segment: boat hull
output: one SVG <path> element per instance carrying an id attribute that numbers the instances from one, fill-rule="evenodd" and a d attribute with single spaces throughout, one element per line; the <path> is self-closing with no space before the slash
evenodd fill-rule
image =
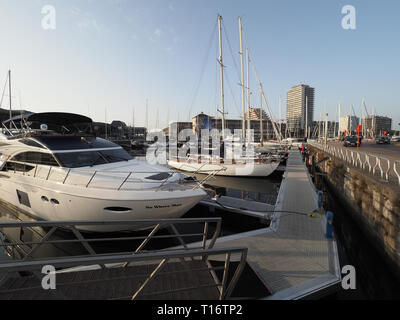
<path id="1" fill-rule="evenodd" d="M 77 228 L 84 231 L 107 232 L 127 231 L 145 229 L 151 226 L 130 224 L 126 225 L 109 225 L 106 221 L 125 220 L 180 218 L 207 195 L 202 188 L 170 191 L 151 191 L 147 190 L 139 191 L 108 190 L 92 188 L 83 189 L 73 186 L 33 180 L 25 176 L 7 178 L 3 175 L 0 179 L 0 191 L 2 200 L 9 203 L 39 220 L 52 221 L 99 221 L 101 225 L 87 226 L 78 226 Z"/>
<path id="2" fill-rule="evenodd" d="M 220 176 L 226 176 L 249 177 L 266 177 L 272 174 L 279 166 L 279 162 L 265 163 L 232 164 L 209 164 L 190 162 L 180 162 L 171 160 L 167 163 L 171 167 L 182 171 L 195 173 L 214 174 Z"/>

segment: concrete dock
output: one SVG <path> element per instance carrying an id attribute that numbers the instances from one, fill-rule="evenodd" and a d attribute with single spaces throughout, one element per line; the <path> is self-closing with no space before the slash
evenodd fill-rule
<path id="1" fill-rule="evenodd" d="M 248 248 L 247 262 L 257 274 L 260 279 L 273 295 L 264 299 L 292 299 L 313 298 L 327 294 L 337 289 L 341 281 L 340 269 L 335 239 L 329 241 L 325 236 L 325 226 L 326 222 L 324 213 L 313 218 L 306 215 L 317 209 L 317 193 L 310 179 L 307 169 L 302 161 L 300 153 L 296 150 L 290 152 L 287 166 L 275 209 L 272 223 L 268 228 L 218 239 L 216 247 L 235 246 L 243 246 Z"/>

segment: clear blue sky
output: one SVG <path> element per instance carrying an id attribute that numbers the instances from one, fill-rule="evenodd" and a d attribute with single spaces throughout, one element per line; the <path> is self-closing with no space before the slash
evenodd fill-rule
<path id="1" fill-rule="evenodd" d="M 217 41 L 213 39 L 208 58 L 205 59 L 218 13 L 222 14 L 229 42 L 224 34 L 224 54 L 227 78 L 225 90 L 227 111 L 232 118 L 240 118 L 240 89 L 236 66 L 240 67 L 237 18 L 242 15 L 245 35 L 266 93 L 277 118 L 279 95 L 283 98 L 285 113 L 286 93 L 289 88 L 302 82 L 316 88 L 315 120 L 318 120 L 326 101 L 329 118 L 334 119 L 337 102 L 342 101 L 344 112 L 348 113 L 350 104 L 354 104 L 355 111 L 361 115 L 361 101 L 364 97 L 370 113 L 374 104 L 377 114 L 394 117 L 395 129 L 400 121 L 400 102 L 398 93 L 400 88 L 400 18 L 400 2 L 396 0 L 377 1 L 367 0 L 326 1 L 316 0 L 251 0 L 247 1 L 221 0 L 30 0 L 0 0 L 0 84 L 1 90 L 9 68 L 13 73 L 14 104 L 36 111 L 66 111 L 86 114 L 99 121 L 104 121 L 107 106 L 107 120 L 120 119 L 130 124 L 134 108 L 137 125 L 144 125 L 146 99 L 149 99 L 149 127 L 155 127 L 158 108 L 160 126 L 166 126 L 167 120 L 188 120 L 189 116 L 202 111 L 215 114 L 219 102 L 216 78 Z M 56 8 L 56 30 L 44 30 L 41 26 L 41 8 L 48 3 Z M 343 30 L 341 8 L 348 3 L 356 8 L 357 30 Z M 251 75 L 254 105 L 260 105 L 255 77 Z M 204 74 L 196 96 L 195 92 L 204 68 Z M 3 107 L 8 107 L 8 103 L 3 101 Z"/>

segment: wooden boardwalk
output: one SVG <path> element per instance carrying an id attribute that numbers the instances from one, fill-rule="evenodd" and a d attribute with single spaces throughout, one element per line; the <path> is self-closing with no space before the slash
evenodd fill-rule
<path id="1" fill-rule="evenodd" d="M 279 195 L 272 222 L 270 228 L 218 239 L 216 247 L 235 246 L 244 246 L 249 248 L 247 261 L 272 294 L 266 299 L 297 299 L 313 296 L 339 284 L 340 280 L 340 275 L 336 244 L 335 240 L 326 240 L 325 235 L 325 214 L 320 215 L 316 218 L 312 218 L 306 215 L 317 209 L 317 193 L 309 177 L 307 169 L 301 159 L 301 154 L 297 150 L 290 153 L 284 178 Z"/>

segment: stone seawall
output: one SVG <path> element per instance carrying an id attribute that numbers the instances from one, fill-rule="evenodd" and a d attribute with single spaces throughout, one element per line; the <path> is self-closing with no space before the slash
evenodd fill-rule
<path id="1" fill-rule="evenodd" d="M 400 188 L 398 185 L 381 180 L 376 175 L 375 177 L 357 168 L 350 166 L 343 161 L 325 153 L 318 149 L 309 146 L 310 158 L 313 154 L 317 170 L 326 174 L 326 179 L 335 193 L 336 197 L 340 199 L 350 210 L 353 214 L 353 218 L 358 222 L 367 235 L 395 269 L 400 278 Z M 326 161 L 321 160 L 328 158 Z"/>

